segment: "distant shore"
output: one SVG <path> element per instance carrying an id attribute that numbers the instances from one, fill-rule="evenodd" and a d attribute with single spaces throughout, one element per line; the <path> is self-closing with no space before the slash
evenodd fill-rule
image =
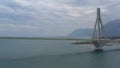
<path id="1" fill-rule="evenodd" d="M 0 37 L 0 39 L 17 39 L 30 40 L 80 40 L 82 39 L 72 38 L 42 38 L 30 37 Z"/>

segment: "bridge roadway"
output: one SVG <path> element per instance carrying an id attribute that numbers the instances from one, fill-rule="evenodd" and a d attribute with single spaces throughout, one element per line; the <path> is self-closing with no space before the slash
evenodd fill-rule
<path id="1" fill-rule="evenodd" d="M 89 39 L 88 41 L 88 39 L 84 40 L 86 39 L 82 40 L 81 38 L 81 40 L 71 43 L 76 45 L 83 44 L 98 44 L 97 40 L 95 41 L 94 39 L 94 41 Z M 102 42 L 100 43 L 113 44 L 120 44 L 120 39 L 112 39 L 108 40 L 104 39 L 99 40 Z"/>

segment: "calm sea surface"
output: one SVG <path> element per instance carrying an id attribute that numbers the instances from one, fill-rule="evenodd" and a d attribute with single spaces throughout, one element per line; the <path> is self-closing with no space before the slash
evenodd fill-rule
<path id="1" fill-rule="evenodd" d="M 79 45 L 81 46 L 75 45 L 71 45 L 72 42 L 75 42 L 73 41 L 69 41 L 51 40 L 53 41 L 47 40 L 16 40 L 4 39 L 0 39 L 0 68 L 120 68 L 120 46 L 118 46 L 104 47 L 104 51 L 100 52 L 96 52 L 94 51 L 94 47 L 91 45 Z"/>

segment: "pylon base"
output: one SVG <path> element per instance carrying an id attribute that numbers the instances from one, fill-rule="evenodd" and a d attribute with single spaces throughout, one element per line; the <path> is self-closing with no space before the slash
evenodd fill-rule
<path id="1" fill-rule="evenodd" d="M 95 51 L 103 51 L 103 48 L 101 47 L 97 47 L 96 46 Z"/>

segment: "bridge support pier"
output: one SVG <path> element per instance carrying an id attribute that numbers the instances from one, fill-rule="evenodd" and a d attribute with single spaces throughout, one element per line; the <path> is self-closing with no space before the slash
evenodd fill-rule
<path id="1" fill-rule="evenodd" d="M 100 43 L 102 42 L 94 41 L 93 44 L 95 47 L 95 51 L 103 51 L 103 48 L 104 44 Z"/>
<path id="2" fill-rule="evenodd" d="M 103 47 L 99 46 L 100 47 L 95 47 L 95 51 L 103 51 Z"/>

